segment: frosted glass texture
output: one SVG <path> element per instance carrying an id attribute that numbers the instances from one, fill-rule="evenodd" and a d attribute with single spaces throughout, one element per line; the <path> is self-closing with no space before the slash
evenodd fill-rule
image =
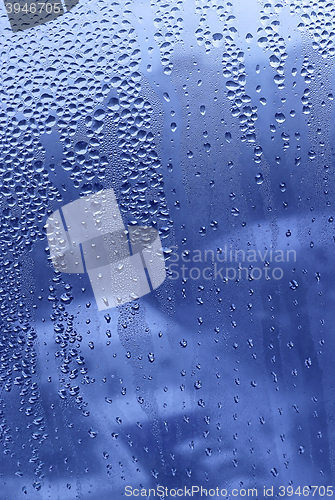
<path id="1" fill-rule="evenodd" d="M 334 433 L 334 215 L 334 54 L 335 8 L 332 2 L 295 0 L 279 2 L 207 0 L 66 1 L 55 18 L 25 17 L 23 0 L 9 7 L 1 5 L 0 44 L 1 48 L 0 245 L 1 392 L 0 397 L 0 500 L 120 500 L 124 498 L 172 498 L 175 494 L 201 499 L 201 486 L 214 498 L 231 498 L 255 488 L 254 498 L 277 497 L 332 496 Z M 98 206 L 92 209 L 97 215 L 97 240 L 73 240 L 73 235 L 88 233 L 84 202 L 103 192 L 115 193 L 110 214 L 103 216 Z M 59 247 L 72 252 L 68 269 L 56 266 L 46 221 L 57 220 Z M 123 266 L 132 259 L 139 270 L 130 287 Z M 85 258 L 105 263 L 98 271 L 85 268 Z M 114 212 L 120 236 L 106 229 Z M 107 300 L 99 309 L 93 290 Z M 107 302 L 115 294 L 126 303 Z M 13 22 L 7 10 L 20 10 Z M 149 228 L 155 237 L 141 233 L 140 227 Z"/>

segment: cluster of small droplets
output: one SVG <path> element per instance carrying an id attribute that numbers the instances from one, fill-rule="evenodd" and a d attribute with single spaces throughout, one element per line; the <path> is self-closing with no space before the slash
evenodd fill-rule
<path id="1" fill-rule="evenodd" d="M 335 10 L 333 2 L 324 1 L 312 2 L 307 3 L 302 0 L 295 0 L 290 3 L 290 11 L 292 15 L 297 15 L 301 22 L 298 24 L 298 28 L 301 32 L 305 31 L 311 35 L 313 40 L 312 47 L 324 58 L 334 55 L 335 51 L 334 42 L 335 31 L 334 33 L 335 23 Z"/>
<path id="2" fill-rule="evenodd" d="M 183 0 L 174 0 L 167 2 L 163 0 L 151 0 L 151 6 L 155 14 L 154 25 L 157 29 L 154 35 L 155 40 L 160 50 L 161 62 L 164 67 L 164 73 L 167 75 L 171 75 L 173 68 L 171 57 L 175 44 L 181 41 L 181 37 L 183 29 L 183 25 L 184 21 L 182 17 L 182 10 Z"/>
<path id="3" fill-rule="evenodd" d="M 209 53 L 213 47 L 221 47 L 224 42 L 224 35 L 226 41 L 233 41 L 232 37 L 237 31 L 235 27 L 229 23 L 235 20 L 235 16 L 231 13 L 232 9 L 232 4 L 223 0 L 210 0 L 208 3 L 201 0 L 196 0 L 196 14 L 199 18 L 198 26 L 195 32 L 197 42 L 199 46 L 204 46 L 206 50 L 206 53 Z M 220 21 L 223 23 L 222 32 L 212 32 L 208 21 L 208 15 L 210 11 L 214 11 Z"/>
<path id="4" fill-rule="evenodd" d="M 257 106 L 251 106 L 251 97 L 245 93 L 245 86 L 247 81 L 244 60 L 245 56 L 243 51 L 237 47 L 234 38 L 238 35 L 237 30 L 231 23 L 237 18 L 233 14 L 233 6 L 231 2 L 227 2 L 225 7 L 224 2 L 210 2 L 209 4 L 199 1 L 196 8 L 196 13 L 199 18 L 199 22 L 198 27 L 195 33 L 197 42 L 200 46 L 204 45 L 207 53 L 214 47 L 219 48 L 225 44 L 225 50 L 222 56 L 223 70 L 223 76 L 226 78 L 227 96 L 232 102 L 231 112 L 234 117 L 239 119 L 240 129 L 243 134 L 241 138 L 242 142 L 247 141 L 253 144 L 256 140 L 255 131 L 255 122 L 257 119 Z M 212 33 L 209 28 L 207 20 L 209 9 L 212 9 L 217 15 L 219 20 L 223 22 L 222 33 Z"/>
<path id="5" fill-rule="evenodd" d="M 75 17 L 69 13 L 60 23 L 42 25 L 27 33 L 13 35 L 9 28 L 4 28 L 0 34 L 2 48 L 0 61 L 1 95 L 0 131 L 2 139 L 0 163 L 0 188 L 2 196 L 0 264 L 4 272 L 1 287 L 1 363 L 0 376 L 7 393 L 20 386 L 20 406 L 27 419 L 27 425 L 31 430 L 31 454 L 27 453 L 27 460 L 34 464 L 36 479 L 34 486 L 38 491 L 41 486 L 43 464 L 39 457 L 39 446 L 46 438 L 43 413 L 38 406 L 40 388 L 34 380 L 36 371 L 35 332 L 30 326 L 33 320 L 30 304 L 25 294 L 23 261 L 27 252 L 40 240 L 45 239 L 45 219 L 53 211 L 52 202 L 56 205 L 63 200 L 55 180 L 60 169 L 67 175 L 80 196 L 102 188 L 112 162 L 118 161 L 119 182 L 121 196 L 120 209 L 129 219 L 151 223 L 154 218 L 162 230 L 163 236 L 167 234 L 166 222 L 169 217 L 165 197 L 159 158 L 154 140 L 153 107 L 149 101 L 141 97 L 140 50 L 130 19 L 132 14 L 126 7 L 131 4 L 92 2 L 78 5 Z M 52 310 L 51 319 L 54 325 L 56 353 L 60 368 L 60 399 L 67 399 L 68 395 L 86 417 L 89 413 L 75 380 L 80 376 L 84 384 L 89 380 L 81 350 L 82 336 L 74 329 L 74 316 L 67 313 L 66 308 L 73 300 L 70 284 L 66 286 L 56 271 L 48 291 Z M 1 414 L 1 424 L 7 437 L 3 442 L 4 453 L 11 455 L 20 438 L 12 433 L 5 416 Z M 59 145 L 62 157 L 61 164 L 53 163 L 47 145 L 56 141 Z"/>
<path id="6" fill-rule="evenodd" d="M 225 77 L 230 79 L 226 81 L 227 92 L 227 96 L 232 102 L 231 112 L 233 117 L 238 118 L 240 129 L 242 133 L 241 140 L 242 142 L 255 143 L 256 139 L 255 124 L 257 120 L 257 106 L 252 104 L 250 96 L 245 93 L 246 75 L 244 63 L 244 53 L 240 50 L 236 50 L 236 46 L 232 46 L 228 47 L 223 55 L 223 72 Z"/>
<path id="7" fill-rule="evenodd" d="M 258 41 L 259 46 L 263 48 L 266 51 L 271 50 L 272 54 L 269 58 L 270 65 L 276 72 L 274 80 L 277 85 L 279 90 L 283 90 L 285 87 L 285 75 L 284 77 L 285 70 L 284 65 L 288 55 L 286 52 L 286 46 L 284 38 L 278 34 L 278 30 L 281 22 L 278 19 L 278 15 L 284 7 L 280 2 L 275 5 L 267 2 L 263 4 L 263 8 L 260 13 L 261 17 L 260 18 L 262 25 L 257 31 Z"/>

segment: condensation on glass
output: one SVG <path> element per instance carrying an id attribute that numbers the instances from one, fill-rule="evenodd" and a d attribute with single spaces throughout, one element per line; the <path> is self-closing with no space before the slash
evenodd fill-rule
<path id="1" fill-rule="evenodd" d="M 119 499 L 137 495 L 149 498 L 192 493 L 198 499 L 202 488 L 219 497 L 246 496 L 249 489 L 255 496 L 332 496 L 334 432 L 333 387 L 333 253 L 334 245 L 333 108 L 334 6 L 331 2 L 294 0 L 290 2 L 187 0 L 43 2 L 4 2 L 1 9 L 1 155 L 0 159 L 1 223 L 1 303 L 0 490 L 2 499 Z M 101 199 L 107 199 L 108 211 L 101 208 Z"/>

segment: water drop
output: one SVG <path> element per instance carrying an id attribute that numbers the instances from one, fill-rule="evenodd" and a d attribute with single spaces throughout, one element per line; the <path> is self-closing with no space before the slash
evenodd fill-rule
<path id="1" fill-rule="evenodd" d="M 285 115 L 281 112 L 277 113 L 276 112 L 275 117 L 276 121 L 281 124 L 282 123 L 284 122 L 286 118 L 285 119 Z"/>
<path id="2" fill-rule="evenodd" d="M 263 180 L 263 175 L 261 173 L 257 173 L 259 174 L 256 174 L 255 178 L 256 182 L 258 185 L 262 184 L 264 179 Z"/>

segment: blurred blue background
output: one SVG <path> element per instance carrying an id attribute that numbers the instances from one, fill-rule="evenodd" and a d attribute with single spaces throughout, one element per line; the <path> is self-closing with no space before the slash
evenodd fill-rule
<path id="1" fill-rule="evenodd" d="M 263 498 L 263 487 L 274 487 L 274 497 L 282 486 L 331 486 L 334 473 L 334 340 L 334 274 L 333 55 L 334 5 L 319 1 L 312 6 L 299 0 L 288 3 L 167 0 L 112 2 L 83 0 L 70 12 L 51 22 L 20 33 L 12 33 L 4 6 L 1 11 L 1 159 L 1 253 L 0 314 L 1 318 L 0 499 L 104 500 L 125 498 L 125 486 L 147 490 L 158 487 L 179 488 L 201 485 L 205 488 L 258 488 L 258 498 Z M 164 247 L 168 277 L 155 292 L 106 313 L 98 312 L 87 275 L 65 275 L 52 270 L 44 225 L 51 212 L 78 198 L 111 186 L 115 191 L 125 225 L 135 223 L 157 227 Z M 257 261 L 241 262 L 249 270 L 238 279 L 223 279 L 215 273 L 214 262 L 219 268 L 225 246 L 233 251 L 256 251 Z M 177 266 L 198 267 L 202 273 L 208 263 L 191 261 L 196 252 L 202 256 L 211 249 L 216 261 L 209 263 L 208 279 L 172 279 L 170 265 L 179 257 Z M 268 256 L 293 250 L 296 258 L 277 262 Z M 273 279 L 273 267 L 281 268 L 280 279 Z M 263 271 L 260 280 L 254 271 L 255 266 Z M 238 272 L 238 259 L 231 266 Z"/>

